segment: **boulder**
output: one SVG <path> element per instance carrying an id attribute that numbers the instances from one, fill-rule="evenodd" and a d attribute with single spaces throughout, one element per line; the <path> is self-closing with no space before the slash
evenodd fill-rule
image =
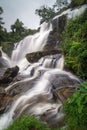
<path id="1" fill-rule="evenodd" d="M 49 51 L 42 51 L 41 53 L 41 51 L 30 53 L 26 55 L 27 60 L 32 63 L 36 62 L 41 58 L 48 55 L 53 55 L 57 54 L 62 53 L 62 50 L 51 50 Z"/>
<path id="2" fill-rule="evenodd" d="M 16 77 L 19 71 L 19 67 L 17 66 L 16 66 L 12 68 L 8 68 L 0 79 L 0 84 L 4 84 L 9 83 L 13 81 L 14 77 Z"/>
<path id="3" fill-rule="evenodd" d="M 55 100 L 57 100 L 62 103 L 64 104 L 67 100 L 69 98 L 70 98 L 77 88 L 79 88 L 80 84 L 80 81 L 75 77 L 70 74 L 71 75 L 66 75 L 69 73 L 62 74 L 64 73 L 60 74 L 60 73 L 55 76 L 52 76 L 51 82 L 52 86 L 52 90 L 53 94 Z"/>

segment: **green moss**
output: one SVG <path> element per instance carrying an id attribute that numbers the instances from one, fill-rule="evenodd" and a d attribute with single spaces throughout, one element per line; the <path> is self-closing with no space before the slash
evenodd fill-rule
<path id="1" fill-rule="evenodd" d="M 81 86 L 73 95 L 70 99 L 69 98 L 65 106 L 66 120 L 67 130 L 87 130 L 87 82 L 84 82 Z"/>

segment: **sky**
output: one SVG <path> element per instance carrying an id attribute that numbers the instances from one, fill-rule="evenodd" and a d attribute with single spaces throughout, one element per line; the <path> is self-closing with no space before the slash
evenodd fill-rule
<path id="1" fill-rule="evenodd" d="M 40 8 L 42 5 L 46 5 L 51 6 L 55 3 L 56 0 L 0 0 L 0 6 L 3 8 L 4 12 L 2 15 L 3 19 L 3 20 L 5 23 L 4 27 L 9 31 L 10 31 L 10 25 L 14 24 L 17 18 L 19 18 L 19 20 L 23 22 L 25 27 L 28 28 L 34 29 L 38 28 L 40 21 L 40 20 L 39 16 L 35 14 L 35 10 Z"/>

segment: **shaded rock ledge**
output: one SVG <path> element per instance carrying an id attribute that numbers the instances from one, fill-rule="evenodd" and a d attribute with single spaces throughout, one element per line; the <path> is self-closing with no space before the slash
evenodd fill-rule
<path id="1" fill-rule="evenodd" d="M 19 71 L 19 67 L 18 66 L 14 66 L 16 67 L 9 68 L 6 70 L 2 77 L 0 77 L 0 85 L 3 84 L 7 84 L 13 81 L 14 77 L 16 77 Z"/>
<path id="2" fill-rule="evenodd" d="M 58 54 L 63 53 L 62 50 L 51 50 L 49 51 L 41 51 L 30 53 L 27 54 L 26 57 L 29 62 L 32 63 L 36 62 L 41 58 L 45 56 Z"/>

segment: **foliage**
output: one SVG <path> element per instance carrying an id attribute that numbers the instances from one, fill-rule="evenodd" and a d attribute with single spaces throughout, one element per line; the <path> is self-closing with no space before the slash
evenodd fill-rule
<path id="1" fill-rule="evenodd" d="M 4 23 L 2 20 L 4 19 L 0 16 L 0 28 L 1 30 L 2 26 Z M 3 11 L 2 7 L 0 7 L 0 15 L 2 15 Z"/>
<path id="2" fill-rule="evenodd" d="M 3 18 L 1 16 L 3 14 L 3 10 L 1 6 L 0 5 L 0 44 L 2 39 L 3 40 L 4 39 L 5 29 L 3 27 L 4 21 L 3 23 Z"/>
<path id="3" fill-rule="evenodd" d="M 15 23 L 12 25 L 11 26 L 12 32 L 15 33 L 16 31 L 17 34 L 21 34 L 22 31 L 24 31 L 24 29 L 22 21 L 21 22 L 18 18 Z"/>
<path id="4" fill-rule="evenodd" d="M 41 6 L 40 9 L 36 9 L 35 13 L 41 17 L 41 23 L 45 21 L 49 21 L 51 19 L 55 16 L 55 12 L 54 8 L 48 7 L 44 5 L 45 6 Z"/>
<path id="5" fill-rule="evenodd" d="M 61 11 L 63 8 L 67 7 L 69 3 L 68 2 L 67 0 L 56 0 L 55 4 L 52 6 L 56 9 L 54 10 L 57 10 L 57 12 Z"/>
<path id="6" fill-rule="evenodd" d="M 15 120 L 14 121 L 7 129 L 4 130 L 67 130 L 63 128 L 51 128 L 46 124 L 41 121 L 36 119 L 35 117 L 29 116 L 21 116 L 21 117 Z"/>
<path id="7" fill-rule="evenodd" d="M 56 1 L 52 7 L 49 7 L 44 5 L 40 7 L 40 8 L 35 10 L 35 15 L 36 13 L 39 17 L 40 15 L 41 21 L 40 19 L 40 23 L 43 23 L 44 21 L 49 22 L 54 16 L 58 15 L 59 10 L 60 11 L 63 11 L 63 7 L 64 9 L 68 4 L 66 0 L 56 0 Z"/>
<path id="8" fill-rule="evenodd" d="M 24 38 L 26 36 L 30 34 L 30 35 L 35 33 L 37 31 L 35 30 L 27 29 L 24 27 L 22 26 L 25 25 L 21 22 L 23 21 L 20 21 L 18 18 L 12 26 L 11 24 L 11 28 L 12 32 L 10 34 L 9 32 L 9 37 L 11 37 L 13 38 L 9 40 L 15 42 L 20 40 Z"/>
<path id="9" fill-rule="evenodd" d="M 70 99 L 69 98 L 66 104 L 64 109 L 65 109 L 66 116 L 66 120 L 67 130 L 87 130 L 87 82 L 84 82 L 81 86 L 73 95 Z"/>
<path id="10" fill-rule="evenodd" d="M 71 19 L 67 24 L 66 29 L 65 27 L 64 38 L 64 43 L 63 48 L 65 56 L 65 63 L 66 67 L 67 67 L 71 70 L 76 74 L 82 78 L 87 78 L 87 66 L 86 68 L 87 64 L 86 60 L 87 58 L 87 9 L 81 16 L 76 18 L 75 20 Z"/>
<path id="11" fill-rule="evenodd" d="M 72 0 L 71 5 L 71 7 L 79 6 L 80 5 L 87 4 L 87 0 Z"/>
<path id="12" fill-rule="evenodd" d="M 12 47 L 13 49 L 13 43 L 17 42 L 23 39 L 25 36 L 30 35 L 31 35 L 37 32 L 37 30 L 27 29 L 23 26 L 25 24 L 21 23 L 23 22 L 18 19 L 17 19 L 13 25 L 11 25 L 11 30 L 13 31 L 7 32 L 7 30 L 3 27 L 4 21 L 3 23 L 3 18 L 1 16 L 3 12 L 3 10 L 1 6 L 0 8 L 0 46 L 2 46 L 5 52 L 7 52 L 9 55 L 11 53 L 10 49 L 11 50 Z"/>
<path id="13" fill-rule="evenodd" d="M 47 125 L 38 120 L 33 117 L 25 116 L 23 116 L 13 122 L 13 124 L 9 126 L 6 130 L 50 130 Z"/>

